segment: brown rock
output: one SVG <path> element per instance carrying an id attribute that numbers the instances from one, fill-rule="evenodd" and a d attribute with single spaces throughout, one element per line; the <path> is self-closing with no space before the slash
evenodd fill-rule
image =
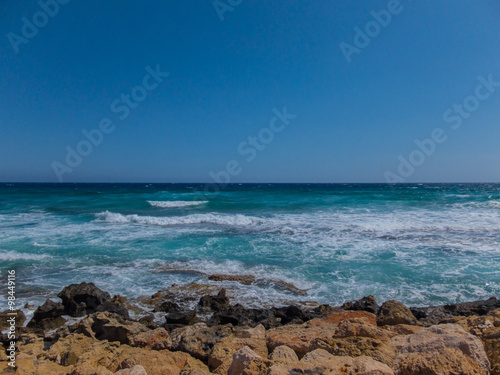
<path id="1" fill-rule="evenodd" d="M 317 343 L 313 343 L 313 341 L 329 340 L 336 335 L 336 328 L 342 321 L 349 320 L 363 322 L 376 327 L 376 322 L 375 315 L 362 311 L 346 311 L 342 312 L 336 312 L 322 318 L 317 318 L 301 325 L 292 324 L 272 329 L 267 332 L 266 336 L 268 348 L 272 351 L 278 346 L 285 345 L 294 350 L 300 358 L 308 352 L 317 348 Z"/>
<path id="2" fill-rule="evenodd" d="M 172 346 L 172 342 L 168 333 L 164 328 L 157 328 L 154 330 L 140 333 L 134 337 L 134 344 L 135 346 L 153 350 L 159 350 L 170 349 Z"/>
<path id="3" fill-rule="evenodd" d="M 296 353 L 290 348 L 284 345 L 275 348 L 273 352 L 271 353 L 270 358 L 272 360 L 276 362 L 284 362 L 286 363 L 297 362 L 299 359 Z"/>
<path id="4" fill-rule="evenodd" d="M 396 360 L 395 366 L 401 374 L 423 373 L 428 374 L 453 374 L 457 373 L 472 374 L 489 374 L 490 364 L 482 343 L 478 338 L 466 332 L 462 327 L 452 324 L 446 324 L 429 327 L 411 335 L 405 336 L 403 340 L 399 337 L 392 338 L 391 342 L 401 350 Z"/>
<path id="5" fill-rule="evenodd" d="M 377 316 L 377 323 L 379 326 L 404 324 L 415 325 L 417 324 L 417 320 L 413 314 L 412 314 L 411 310 L 398 301 L 393 300 L 386 302 L 381 306 Z"/>
<path id="6" fill-rule="evenodd" d="M 334 356 L 324 350 L 318 349 L 309 353 L 299 362 L 291 363 L 275 364 L 269 368 L 268 375 L 284 375 L 307 374 L 327 374 L 331 375 L 338 374 L 352 374 L 375 375 L 394 375 L 394 371 L 390 367 L 371 358 L 362 356 L 354 358 L 346 356 Z"/>
<path id="7" fill-rule="evenodd" d="M 147 375 L 147 373 L 143 366 L 137 365 L 132 368 L 128 369 L 123 369 L 116 372 L 115 373 L 114 375 Z"/>
<path id="8" fill-rule="evenodd" d="M 151 331 L 141 323 L 125 320 L 119 315 L 107 312 L 99 312 L 91 315 L 88 319 L 91 320 L 91 329 L 97 339 L 102 340 L 117 341 L 123 344 L 135 345 L 135 337 L 141 333 Z"/>
<path id="9" fill-rule="evenodd" d="M 231 329 L 224 326 L 219 326 L 209 327 L 203 323 L 200 323 L 189 326 L 176 329 L 171 332 L 172 348 L 174 350 L 179 350 L 188 353 L 194 357 L 203 361 L 207 361 L 212 349 L 221 339 L 230 335 L 231 333 Z"/>
<path id="10" fill-rule="evenodd" d="M 265 360 L 256 353 L 249 348 L 250 347 L 245 346 L 233 354 L 232 362 L 227 373 L 229 375 L 266 375 L 270 362 Z"/>
<path id="11" fill-rule="evenodd" d="M 240 338 L 233 336 L 227 336 L 229 337 L 222 338 L 213 348 L 209 356 L 208 361 L 209 368 L 213 369 L 217 369 L 224 364 L 222 372 L 227 371 L 232 361 L 233 354 L 244 347 L 247 347 L 263 358 L 267 358 L 268 352 L 265 337 L 257 338 Z M 219 368 L 219 373 L 221 373 Z"/>

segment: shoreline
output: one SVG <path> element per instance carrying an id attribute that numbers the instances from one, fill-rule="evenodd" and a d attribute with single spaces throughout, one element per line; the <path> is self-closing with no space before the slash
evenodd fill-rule
<path id="1" fill-rule="evenodd" d="M 411 340 L 414 335 L 436 335 L 436 327 L 444 327 L 446 332 L 440 340 L 453 336 L 455 340 L 474 341 L 477 353 L 472 357 L 465 352 L 461 353 L 477 364 L 479 373 L 500 375 L 500 300 L 494 297 L 484 300 L 446 305 L 409 308 L 396 301 L 386 301 L 380 305 L 372 295 L 337 306 L 321 305 L 308 307 L 293 305 L 283 307 L 249 308 L 231 302 L 224 289 L 198 284 L 190 286 L 198 291 L 197 297 L 189 295 L 189 304 L 182 304 L 182 286 L 175 285 L 152 295 L 129 300 L 119 295 L 111 296 L 90 282 L 66 286 L 58 295 L 62 302 L 55 302 L 49 299 L 35 310 L 30 321 L 25 323 L 24 312 L 18 312 L 16 324 L 17 351 L 16 365 L 28 368 L 26 374 L 129 374 L 136 365 L 145 369 L 137 374 L 173 373 L 197 375 L 213 373 L 220 374 L 291 374 L 294 366 L 306 370 L 320 366 L 322 371 L 339 371 L 345 365 L 378 369 L 383 374 L 416 374 L 416 363 L 425 363 L 452 368 L 446 359 L 451 353 L 434 353 L 431 349 L 419 351 L 419 359 L 409 360 L 406 352 L 397 340 Z M 133 365 L 108 361 L 107 366 L 97 365 L 91 359 L 67 359 L 77 352 L 84 358 L 97 344 L 119 356 L 128 350 L 143 358 Z M 145 359 L 161 354 L 173 364 L 168 372 L 160 372 Z M 211 280 L 228 280 L 249 283 L 256 281 L 245 276 L 213 275 Z M 0 373 L 11 373 L 3 350 L 0 359 Z M 2 333 L 3 348 L 8 349 L 11 340 Z M 185 363 L 180 368 L 174 358 L 184 355 Z M 221 360 L 216 352 L 222 346 L 227 355 Z M 1 330 L 5 330 L 6 312 L 2 312 Z M 368 350 L 366 339 L 376 346 Z M 240 357 L 253 358 L 240 363 Z M 385 347 L 382 353 L 374 348 Z M 239 372 L 233 368 L 244 366 Z M 492 369 L 487 369 L 484 358 Z M 315 360 L 303 361 L 312 356 Z M 251 341 L 260 340 L 259 345 Z M 289 362 L 281 359 L 282 354 Z M 344 364 L 337 368 L 335 363 Z"/>

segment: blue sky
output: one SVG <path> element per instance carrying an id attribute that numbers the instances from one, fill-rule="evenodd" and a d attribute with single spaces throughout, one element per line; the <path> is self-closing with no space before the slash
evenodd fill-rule
<path id="1" fill-rule="evenodd" d="M 220 0 L 217 13 L 213 1 L 62 1 L 53 17 L 34 1 L 3 0 L 0 9 L 0 181 L 81 182 L 213 182 L 211 175 L 226 170 L 229 161 L 234 161 L 230 182 L 386 182 L 387 173 L 403 182 L 500 182 L 500 87 L 479 88 L 482 99 L 473 100 L 482 77 L 500 83 L 500 5 L 494 1 L 400 1 L 399 5 L 390 1 L 282 1 Z M 89 142 L 82 132 L 97 129 L 104 118 L 113 122 L 90 152 L 82 145 L 85 154 L 71 167 L 66 161 L 69 148 L 75 152 L 82 141 Z M 469 109 L 456 130 L 442 118 L 445 111 L 468 100 Z M 136 95 L 144 94 L 123 120 L 112 109 L 123 105 L 122 95 L 130 95 L 134 87 Z M 284 109 L 295 116 L 281 131 L 269 133 L 269 124 L 277 111 Z M 414 142 L 430 138 L 435 129 L 443 129 L 445 141 L 428 148 L 425 154 Z M 146 68 L 170 73 L 151 89 L 138 88 L 149 73 Z M 371 34 L 368 46 L 355 45 L 356 30 Z M 269 143 L 252 146 L 247 137 L 273 137 Z M 37 35 L 23 34 L 23 17 L 37 29 Z M 347 60 L 340 46 L 343 42 L 358 49 Z M 374 17 L 372 11 L 391 18 L 383 27 Z M 54 0 L 40 0 L 50 11 L 55 12 Z M 412 165 L 401 168 L 401 158 Z M 255 150 L 251 162 L 249 147 Z M 399 11 L 390 14 L 390 6 Z"/>

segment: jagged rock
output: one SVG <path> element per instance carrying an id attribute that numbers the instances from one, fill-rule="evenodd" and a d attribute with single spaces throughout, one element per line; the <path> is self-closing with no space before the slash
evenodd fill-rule
<path id="1" fill-rule="evenodd" d="M 157 328 L 151 331 L 147 331 L 139 334 L 134 337 L 134 342 L 135 346 L 153 350 L 159 350 L 170 349 L 172 346 L 172 342 L 168 333 L 164 328 Z"/>
<path id="2" fill-rule="evenodd" d="M 107 301 L 100 305 L 96 308 L 96 312 L 108 312 L 117 314 L 128 320 L 130 319 L 129 313 L 127 308 L 121 304 L 117 302 L 109 301 Z"/>
<path id="3" fill-rule="evenodd" d="M 288 363 L 277 363 L 270 367 L 267 375 L 290 375 L 303 374 L 320 375 L 349 374 L 372 375 L 394 375 L 394 371 L 388 366 L 369 357 L 362 356 L 354 358 L 347 356 L 334 356 L 324 350 L 318 349 L 307 354 L 301 361 Z"/>
<path id="4" fill-rule="evenodd" d="M 40 306 L 36 309 L 32 318 L 29 322 L 27 326 L 36 330 L 50 330 L 61 326 L 65 324 L 66 320 L 62 316 L 64 313 L 64 306 L 60 303 L 53 302 L 52 300 L 48 299 L 44 304 Z"/>
<path id="5" fill-rule="evenodd" d="M 92 283 L 84 282 L 80 284 L 73 284 L 64 288 L 58 295 L 62 300 L 66 314 L 77 317 L 89 314 L 96 312 L 99 306 L 111 300 L 109 293 L 105 292 L 98 288 Z"/>
<path id="6" fill-rule="evenodd" d="M 418 307 L 410 308 L 415 317 L 422 323 L 426 325 L 435 325 L 445 323 L 451 323 L 455 320 L 452 318 L 459 316 L 471 316 L 475 315 L 482 316 L 488 314 L 488 313 L 500 308 L 500 301 L 496 297 L 492 297 L 487 300 L 482 300 L 471 302 L 451 304 L 447 305 L 423 307 L 417 308 Z"/>
<path id="7" fill-rule="evenodd" d="M 259 374 L 263 375 L 267 373 L 267 370 L 271 362 L 265 360 L 256 353 L 246 346 L 241 349 L 237 351 L 233 354 L 232 361 L 227 373 L 228 375 Z"/>
<path id="8" fill-rule="evenodd" d="M 362 311 L 345 311 L 343 312 L 336 312 L 322 318 L 313 319 L 301 325 L 291 324 L 284 326 L 275 328 L 267 331 L 266 338 L 268 347 L 272 352 L 277 346 L 285 345 L 294 350 L 300 358 L 310 351 L 314 350 L 314 340 L 319 340 L 332 338 L 335 334 L 337 328 L 340 323 L 345 320 L 355 320 L 364 322 L 375 327 L 375 316 L 370 313 Z"/>
<path id="9" fill-rule="evenodd" d="M 346 310 L 362 311 L 366 311 L 374 314 L 378 314 L 377 313 L 379 309 L 379 306 L 374 296 L 370 295 L 368 296 L 362 298 L 362 299 L 351 302 L 347 302 L 341 307 Z"/>
<path id="10" fill-rule="evenodd" d="M 281 324 L 285 325 L 291 323 L 300 324 L 311 319 L 311 317 L 304 313 L 299 307 L 293 305 L 289 305 L 291 306 L 280 308 L 272 308 L 275 317 L 280 319 Z"/>
<path id="11" fill-rule="evenodd" d="M 25 321 L 26 321 L 26 317 L 22 310 L 16 310 L 12 311 L 10 310 L 6 310 L 2 312 L 0 312 L 0 331 L 8 330 L 11 326 L 7 319 L 9 319 L 13 317 L 15 317 L 15 327 L 17 328 L 22 327 Z M 9 314 L 14 314 L 15 312 L 15 315 L 11 315 Z"/>
<path id="12" fill-rule="evenodd" d="M 212 316 L 209 322 L 209 325 L 220 325 L 231 324 L 234 326 L 248 326 L 252 327 L 261 324 L 267 329 L 274 327 L 279 326 L 281 320 L 275 316 L 273 312 L 269 309 L 248 309 L 239 304 L 237 304 L 228 307 L 228 308 L 215 312 Z"/>
<path id="13" fill-rule="evenodd" d="M 116 372 L 115 373 L 114 375 L 147 375 L 147 373 L 143 366 L 137 365 L 129 369 L 123 369 Z"/>
<path id="14" fill-rule="evenodd" d="M 384 303 L 380 308 L 377 317 L 377 324 L 381 326 L 388 325 L 407 324 L 412 325 L 416 325 L 417 321 L 411 310 L 398 301 L 392 300 Z"/>
<path id="15" fill-rule="evenodd" d="M 165 301 L 154 307 L 153 313 L 154 312 L 162 312 L 169 313 L 178 312 L 180 311 L 180 307 L 177 303 L 169 301 Z"/>
<path id="16" fill-rule="evenodd" d="M 209 327 L 203 323 L 199 323 L 191 326 L 188 326 L 176 329 L 171 332 L 170 337 L 172 341 L 172 350 L 177 350 L 186 352 L 196 358 L 206 362 L 213 348 L 221 339 L 230 335 L 232 329 L 222 326 Z"/>
<path id="17" fill-rule="evenodd" d="M 214 275 L 210 275 L 209 274 L 208 279 L 212 281 L 235 281 L 244 284 L 249 285 L 255 282 L 255 277 L 250 275 L 232 275 L 216 274 Z"/>
<path id="18" fill-rule="evenodd" d="M 281 345 L 281 346 L 276 347 L 270 356 L 270 359 L 276 362 L 297 362 L 299 359 L 295 352 L 292 349 L 285 345 Z"/>
<path id="19" fill-rule="evenodd" d="M 143 324 L 149 328 L 152 329 L 155 327 L 155 317 L 153 314 L 149 314 L 145 316 L 140 318 L 138 321 L 139 321 L 139 323 Z"/>
<path id="20" fill-rule="evenodd" d="M 198 307 L 201 312 L 206 313 L 223 310 L 229 308 L 229 299 L 226 295 L 226 289 L 221 289 L 219 293 L 215 296 L 208 295 L 204 296 L 199 300 Z"/>
<path id="21" fill-rule="evenodd" d="M 167 315 L 166 316 L 166 323 L 169 324 L 176 324 L 187 325 L 192 324 L 195 322 L 196 318 L 196 311 L 194 310 L 190 310 L 188 311 L 178 312 L 174 312 Z"/>
<path id="22" fill-rule="evenodd" d="M 489 374 L 490 364 L 482 343 L 478 338 L 466 332 L 462 327 L 452 324 L 446 324 L 429 327 L 409 336 L 396 336 L 390 342 L 401 350 L 395 362 L 395 367 L 402 375 L 419 373 L 432 374 Z"/>
<path id="23" fill-rule="evenodd" d="M 248 347 L 254 351 L 263 358 L 267 358 L 268 352 L 264 333 L 262 336 L 255 338 L 245 338 L 232 336 L 224 337 L 217 343 L 215 345 L 209 355 L 208 364 L 210 369 L 218 369 L 217 373 L 227 373 L 228 370 L 232 362 L 232 357 L 234 353 L 244 347 Z"/>
<path id="24" fill-rule="evenodd" d="M 237 337 L 246 338 L 265 339 L 265 337 L 266 331 L 264 326 L 260 324 L 259 325 L 253 328 L 243 329 L 238 329 L 234 332 Z"/>
<path id="25" fill-rule="evenodd" d="M 90 327 L 96 338 L 100 340 L 117 341 L 123 344 L 127 344 L 133 346 L 135 345 L 135 337 L 141 333 L 151 331 L 142 324 L 138 322 L 129 321 L 124 319 L 119 315 L 107 312 L 99 312 L 87 317 L 90 321 Z"/>

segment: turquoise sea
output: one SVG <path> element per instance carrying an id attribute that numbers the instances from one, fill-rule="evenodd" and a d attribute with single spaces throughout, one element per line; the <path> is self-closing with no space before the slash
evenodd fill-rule
<path id="1" fill-rule="evenodd" d="M 0 280 L 5 281 L 9 269 L 16 269 L 18 306 L 27 302 L 38 304 L 55 296 L 64 286 L 84 281 L 93 282 L 102 289 L 129 297 L 148 295 L 172 285 L 193 282 L 210 283 L 203 274 L 217 273 L 255 276 L 258 281 L 251 285 L 226 282 L 238 290 L 237 301 L 249 306 L 287 303 L 292 300 L 314 301 L 336 305 L 371 294 L 381 301 L 396 299 L 412 306 L 470 301 L 500 295 L 500 184 L 416 184 L 412 185 L 360 184 L 233 184 L 217 193 L 203 193 L 204 185 L 188 184 L 0 184 Z M 280 286 L 284 281 L 308 292 L 298 295 Z M 6 291 L 0 300 L 0 310 L 7 308 Z M 158 265 L 176 270 L 166 272 Z"/>

